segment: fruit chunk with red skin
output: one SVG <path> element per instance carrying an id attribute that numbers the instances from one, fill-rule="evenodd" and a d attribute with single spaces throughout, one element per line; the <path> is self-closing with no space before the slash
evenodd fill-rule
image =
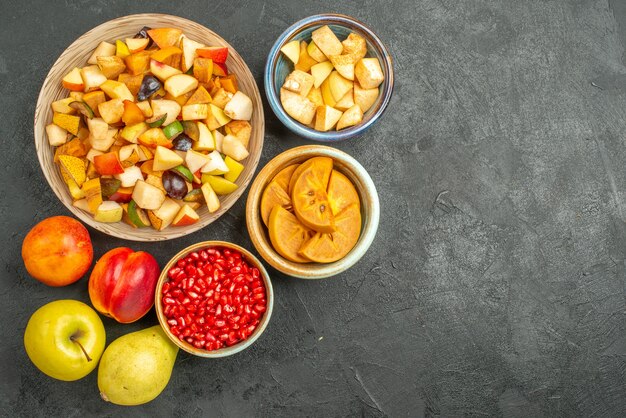
<path id="1" fill-rule="evenodd" d="M 136 321 L 145 315 L 152 307 L 154 300 L 155 288 L 160 272 L 158 264 L 152 255 L 142 251 L 136 252 L 129 248 L 122 247 L 111 250 L 102 256 L 95 265 L 89 280 L 89 296 L 94 307 L 101 313 L 112 318 L 121 323 L 130 323 Z"/>
<path id="2" fill-rule="evenodd" d="M 207 47 L 203 48 L 196 49 L 196 55 L 200 57 L 206 58 L 210 58 L 213 62 L 221 64 L 225 63 L 228 57 L 228 47 Z"/>
<path id="3" fill-rule="evenodd" d="M 96 155 L 93 162 L 96 169 L 100 175 L 111 175 L 120 174 L 124 172 L 124 168 L 121 163 L 118 156 L 117 152 L 110 152 L 100 155 Z"/>

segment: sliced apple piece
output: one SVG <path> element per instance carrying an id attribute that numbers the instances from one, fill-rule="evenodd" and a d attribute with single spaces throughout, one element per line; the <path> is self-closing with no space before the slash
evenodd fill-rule
<path id="1" fill-rule="evenodd" d="M 143 181 L 143 175 L 140 168 L 134 165 L 124 169 L 123 172 L 114 176 L 117 179 L 121 181 L 121 187 L 134 187 L 137 181 Z"/>
<path id="2" fill-rule="evenodd" d="M 212 130 L 211 132 L 214 139 L 215 146 L 215 150 L 221 153 L 222 151 L 222 145 L 224 136 L 220 131 L 216 130 Z"/>
<path id="3" fill-rule="evenodd" d="M 160 116 L 161 115 L 167 115 L 167 117 L 161 126 L 166 126 L 174 122 L 177 118 L 181 111 L 181 107 L 176 101 L 170 100 L 152 100 L 151 104 L 154 115 Z"/>
<path id="4" fill-rule="evenodd" d="M 89 207 L 87 200 L 88 199 L 83 198 L 82 199 L 74 201 L 72 205 L 77 208 L 87 212 L 90 212 Z"/>
<path id="5" fill-rule="evenodd" d="M 363 113 L 360 107 L 355 104 L 344 112 L 337 123 L 337 130 L 339 130 L 352 126 L 359 124 L 363 119 Z"/>
<path id="6" fill-rule="evenodd" d="M 116 46 L 110 43 L 103 41 L 98 45 L 86 63 L 91 64 L 97 64 L 97 57 L 105 57 L 114 56 L 116 52 Z"/>
<path id="7" fill-rule="evenodd" d="M 188 150 L 185 159 L 185 163 L 188 169 L 193 173 L 197 172 L 199 170 L 204 166 L 210 161 L 210 157 L 205 154 L 192 150 Z"/>
<path id="8" fill-rule="evenodd" d="M 172 142 L 165 136 L 162 129 L 158 128 L 151 128 L 142 133 L 137 139 L 139 143 L 145 146 L 153 148 L 160 147 L 168 148 L 172 148 L 173 146 Z"/>
<path id="9" fill-rule="evenodd" d="M 148 211 L 148 216 L 153 227 L 159 231 L 164 229 L 171 224 L 174 219 L 179 211 L 181 207 L 172 199 L 166 198 L 158 209 Z"/>
<path id="10" fill-rule="evenodd" d="M 58 146 L 62 145 L 66 143 L 68 138 L 68 132 L 64 129 L 54 124 L 50 124 L 46 126 L 46 132 L 50 146 Z"/>
<path id="11" fill-rule="evenodd" d="M 113 99 L 106 102 L 102 103 L 98 105 L 98 110 L 102 118 L 106 123 L 111 124 L 115 124 L 121 121 L 122 116 L 124 112 L 124 105 L 122 99 Z"/>
<path id="12" fill-rule="evenodd" d="M 354 82 L 354 101 L 361 109 L 364 113 L 367 112 L 376 101 L 378 97 L 379 93 L 379 88 L 367 89 L 363 89 L 358 82 Z"/>
<path id="13" fill-rule="evenodd" d="M 328 61 L 328 59 L 315 43 L 315 42 L 311 41 L 308 45 L 307 48 L 307 52 L 311 58 L 312 58 L 318 62 L 323 62 Z"/>
<path id="14" fill-rule="evenodd" d="M 299 94 L 304 97 L 306 97 L 310 91 L 313 86 L 315 79 L 312 75 L 300 70 L 295 70 L 289 74 L 285 80 L 283 87 L 295 93 Z"/>
<path id="15" fill-rule="evenodd" d="M 220 128 L 232 120 L 225 114 L 223 110 L 211 103 L 210 102 L 209 107 L 210 112 L 209 115 L 205 121 L 210 130 L 214 130 Z"/>
<path id="16" fill-rule="evenodd" d="M 239 177 L 241 173 L 244 169 L 244 165 L 235 160 L 229 156 L 225 157 L 224 162 L 228 168 L 228 172 L 224 173 L 224 178 L 229 181 L 234 183 Z"/>
<path id="17" fill-rule="evenodd" d="M 220 153 L 216 149 L 214 151 L 208 154 L 209 161 L 201 168 L 201 172 L 213 175 L 219 175 L 227 173 L 229 170 Z"/>
<path id="18" fill-rule="evenodd" d="M 136 182 L 132 195 L 132 199 L 140 208 L 150 210 L 157 210 L 162 204 L 166 197 L 164 191 L 155 186 L 149 184 L 144 181 L 140 180 Z"/>
<path id="19" fill-rule="evenodd" d="M 294 65 L 298 63 L 300 55 L 300 41 L 294 40 L 285 44 L 280 50 L 288 59 L 292 61 Z"/>
<path id="20" fill-rule="evenodd" d="M 138 137 L 149 129 L 148 125 L 144 122 L 132 125 L 128 125 L 123 128 L 120 133 L 120 136 L 127 141 L 135 144 L 138 143 Z"/>
<path id="21" fill-rule="evenodd" d="M 76 100 L 70 96 L 66 98 L 55 101 L 51 104 L 52 111 L 54 112 L 73 115 L 76 114 L 76 110 L 68 105 Z"/>
<path id="22" fill-rule="evenodd" d="M 240 161 L 246 158 L 250 154 L 246 148 L 235 136 L 231 135 L 226 135 L 223 140 L 222 145 L 222 150 L 225 155 L 229 156 L 237 161 Z"/>
<path id="23" fill-rule="evenodd" d="M 281 88 L 280 93 L 281 104 L 287 114 L 299 122 L 305 125 L 311 123 L 315 114 L 316 105 L 305 97 L 303 97 L 299 94 L 295 93 L 284 88 Z"/>
<path id="24" fill-rule="evenodd" d="M 151 73 L 162 81 L 165 81 L 171 77 L 182 73 L 180 70 L 158 61 L 154 59 L 150 59 L 150 69 Z"/>
<path id="25" fill-rule="evenodd" d="M 81 69 L 77 67 L 73 68 L 62 80 L 62 85 L 66 88 L 73 91 L 81 91 L 85 90 L 85 84 L 82 77 L 81 73 Z"/>
<path id="26" fill-rule="evenodd" d="M 94 217 L 96 221 L 108 223 L 112 223 L 121 221 L 123 212 L 123 210 L 119 203 L 112 201 L 105 201 L 100 204 L 96 210 Z"/>
<path id="27" fill-rule="evenodd" d="M 327 131 L 333 128 L 337 123 L 342 116 L 342 112 L 332 107 L 325 105 L 317 108 L 316 114 L 315 127 L 314 129 L 318 131 Z"/>
<path id="28" fill-rule="evenodd" d="M 227 195 L 235 191 L 238 187 L 235 183 L 231 182 L 220 176 L 210 175 L 203 175 L 203 182 L 209 183 L 214 192 L 218 195 Z"/>
<path id="29" fill-rule="evenodd" d="M 312 75 L 314 79 L 314 88 L 320 87 L 324 80 L 329 76 L 333 69 L 333 65 L 330 61 L 326 61 L 313 65 L 310 70 Z"/>
<path id="30" fill-rule="evenodd" d="M 126 38 L 125 41 L 130 53 L 133 54 L 142 51 L 147 48 L 148 44 L 149 46 L 150 39 L 146 38 Z"/>
<path id="31" fill-rule="evenodd" d="M 215 149 L 215 143 L 213 135 L 204 122 L 197 121 L 198 136 L 198 140 L 192 144 L 192 149 L 196 151 L 211 151 Z M 192 170 L 190 171 L 194 172 L 197 170 Z"/>
<path id="32" fill-rule="evenodd" d="M 182 206 L 172 222 L 172 225 L 177 226 L 186 226 L 191 225 L 195 223 L 199 220 L 199 216 L 193 208 L 186 204 Z"/>
<path id="33" fill-rule="evenodd" d="M 153 169 L 156 171 L 163 171 L 177 166 L 183 163 L 183 159 L 178 154 L 171 150 L 162 146 L 157 146 L 154 156 Z"/>
<path id="34" fill-rule="evenodd" d="M 191 104 L 189 105 L 184 105 L 182 108 L 182 118 L 184 121 L 199 120 L 203 120 L 207 118 L 209 113 L 209 104 Z"/>
<path id="35" fill-rule="evenodd" d="M 89 138 L 89 142 L 92 148 L 100 151 L 105 152 L 109 150 L 116 140 L 117 129 L 113 128 L 108 128 L 106 134 L 104 138 L 98 139 L 90 135 Z"/>
<path id="36" fill-rule="evenodd" d="M 87 92 L 94 90 L 100 87 L 103 83 L 107 81 L 106 76 L 102 73 L 97 65 L 92 65 L 81 68 L 81 76 L 83 80 L 84 87 L 84 91 Z"/>
<path id="37" fill-rule="evenodd" d="M 344 49 L 342 44 L 334 33 L 329 26 L 325 25 L 315 30 L 311 34 L 312 40 L 319 49 L 328 57 L 332 55 L 340 55 Z"/>
<path id="38" fill-rule="evenodd" d="M 128 100 L 134 103 L 135 99 L 133 95 L 125 84 L 121 82 L 113 80 L 107 80 L 99 86 L 103 92 L 112 99 Z"/>
<path id="39" fill-rule="evenodd" d="M 165 81 L 164 85 L 164 89 L 172 95 L 172 96 L 177 97 L 196 89 L 198 85 L 198 80 L 192 76 L 185 74 L 178 74 L 170 77 Z"/>
<path id="40" fill-rule="evenodd" d="M 182 32 L 180 29 L 172 28 L 159 28 L 155 29 L 148 30 L 148 35 L 157 45 L 161 49 L 169 47 L 178 45 Z"/>
<path id="41" fill-rule="evenodd" d="M 376 58 L 363 58 L 358 61 L 355 67 L 355 76 L 358 80 L 360 85 L 365 89 L 370 89 L 377 88 L 384 80 L 384 75 L 378 59 Z"/>
<path id="42" fill-rule="evenodd" d="M 200 57 L 207 58 L 211 59 L 214 63 L 224 64 L 227 60 L 228 56 L 228 47 L 206 47 L 202 48 L 196 50 L 196 54 Z"/>
<path id="43" fill-rule="evenodd" d="M 253 107 L 251 99 L 247 95 L 240 91 L 237 91 L 225 107 L 224 112 L 229 118 L 237 120 L 250 120 L 252 116 Z"/>
<path id="44" fill-rule="evenodd" d="M 220 207 L 220 202 L 218 197 L 214 190 L 213 190 L 211 186 L 208 182 L 201 185 L 201 190 L 208 208 L 209 212 L 212 213 L 216 212 Z"/>
<path id="45" fill-rule="evenodd" d="M 181 48 L 183 52 L 183 58 L 181 62 L 181 68 L 183 72 L 187 71 L 193 66 L 194 60 L 196 56 L 196 50 L 205 47 L 205 45 L 201 43 L 192 40 L 188 38 L 183 35 L 183 36 L 180 42 Z"/>

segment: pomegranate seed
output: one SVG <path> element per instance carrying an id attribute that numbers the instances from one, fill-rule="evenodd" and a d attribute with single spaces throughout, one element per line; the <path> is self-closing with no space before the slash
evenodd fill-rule
<path id="1" fill-rule="evenodd" d="M 164 314 L 171 333 L 181 340 L 187 342 L 197 348 L 211 351 L 236 344 L 246 339 L 254 332 L 267 308 L 265 287 L 258 269 L 250 265 L 237 250 L 211 248 L 194 252 L 176 262 L 175 266 L 168 270 L 169 281 L 164 284 L 161 291 Z"/>

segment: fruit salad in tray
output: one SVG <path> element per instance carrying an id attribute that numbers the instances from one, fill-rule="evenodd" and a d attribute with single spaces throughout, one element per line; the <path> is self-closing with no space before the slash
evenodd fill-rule
<path id="1" fill-rule="evenodd" d="M 379 87 L 384 80 L 384 75 L 379 60 L 374 57 L 367 57 L 367 47 L 365 39 L 356 33 L 351 33 L 341 42 L 328 26 L 323 26 L 313 31 L 311 42 L 295 40 L 284 45 L 280 51 L 294 64 L 294 69 L 286 78 L 280 90 L 280 99 L 285 112 L 297 121 L 318 131 L 341 130 L 360 124 L 363 120 L 364 114 L 373 106 L 379 95 Z"/>
<path id="2" fill-rule="evenodd" d="M 170 226 L 191 225 L 199 220 L 198 209 L 205 204 L 211 213 L 220 208 L 220 196 L 229 194 L 238 188 L 236 181 L 244 168 L 252 127 L 250 123 L 253 107 L 251 99 L 238 88 L 237 76 L 227 71 L 228 48 L 211 46 L 189 38 L 180 29 L 143 27 L 133 38 L 102 40 L 83 67 L 73 69 L 62 79 L 63 86 L 69 90 L 68 97 L 52 103 L 53 118 L 46 131 L 50 145 L 56 147 L 54 159 L 73 199 L 74 206 L 92 214 L 98 222 L 125 222 L 136 228 L 151 227 L 160 231 Z"/>

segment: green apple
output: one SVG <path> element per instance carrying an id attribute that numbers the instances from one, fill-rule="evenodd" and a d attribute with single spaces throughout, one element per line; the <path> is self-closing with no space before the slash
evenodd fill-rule
<path id="1" fill-rule="evenodd" d="M 106 337 L 103 323 L 95 310 L 83 303 L 75 300 L 59 300 L 47 304 L 38 309 L 31 317 L 26 327 L 24 338 L 24 346 L 29 357 L 36 367 L 48 376 L 65 381 L 74 381 L 82 378 L 95 369 L 104 350 Z"/>

